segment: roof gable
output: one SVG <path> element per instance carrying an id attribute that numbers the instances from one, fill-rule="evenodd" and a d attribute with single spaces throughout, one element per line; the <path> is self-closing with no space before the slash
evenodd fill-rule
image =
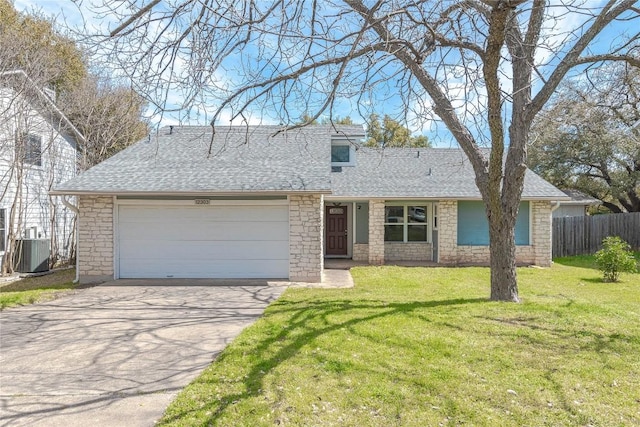
<path id="1" fill-rule="evenodd" d="M 186 126 L 173 126 L 164 128 L 85 172 L 74 179 L 56 188 L 55 192 L 62 193 L 88 192 L 105 193 L 209 193 L 308 192 L 329 193 L 331 189 L 329 164 L 330 154 L 330 136 L 337 130 L 329 126 L 313 126 L 292 130 L 284 130 L 278 126 L 243 126 L 215 127 L 215 135 L 210 127 Z M 352 127 L 338 127 L 338 132 L 350 132 L 359 128 Z"/>
<path id="2" fill-rule="evenodd" d="M 85 138 L 82 134 L 71 122 L 50 97 L 46 94 L 44 90 L 37 85 L 23 70 L 0 71 L 0 81 L 3 86 L 10 88 L 29 97 L 32 101 L 32 106 L 48 119 L 52 126 L 56 127 L 62 136 L 70 143 L 68 136 L 69 134 L 79 141 L 85 142 Z M 76 148 L 75 140 L 72 144 Z"/>

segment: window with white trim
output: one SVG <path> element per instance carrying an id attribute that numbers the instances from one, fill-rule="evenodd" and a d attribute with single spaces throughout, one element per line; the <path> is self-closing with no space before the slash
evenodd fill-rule
<path id="1" fill-rule="evenodd" d="M 23 162 L 24 164 L 28 164 L 38 166 L 42 166 L 42 136 L 31 133 L 25 135 L 19 133 L 16 138 L 15 151 L 16 159 Z"/>
<path id="2" fill-rule="evenodd" d="M 385 231 L 384 240 L 387 242 L 425 242 L 429 241 L 428 236 L 427 214 L 428 210 L 426 205 L 407 204 L 401 205 L 389 205 L 385 206 L 385 216 L 384 223 Z"/>
<path id="3" fill-rule="evenodd" d="M 346 139 L 342 139 L 334 138 L 331 142 L 331 166 L 355 166 L 355 149 L 353 145 L 350 140 Z"/>

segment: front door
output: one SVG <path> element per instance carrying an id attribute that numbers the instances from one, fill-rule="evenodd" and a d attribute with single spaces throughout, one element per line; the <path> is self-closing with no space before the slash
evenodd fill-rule
<path id="1" fill-rule="evenodd" d="M 326 206 L 326 255 L 347 255 L 347 206 Z"/>

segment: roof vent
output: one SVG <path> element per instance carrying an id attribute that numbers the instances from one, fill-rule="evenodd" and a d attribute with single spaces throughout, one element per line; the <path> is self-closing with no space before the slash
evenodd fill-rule
<path id="1" fill-rule="evenodd" d="M 331 168 L 331 172 L 342 172 L 342 166 L 332 166 Z"/>
<path id="2" fill-rule="evenodd" d="M 170 125 L 169 128 L 169 135 L 172 135 L 174 126 L 172 125 Z"/>

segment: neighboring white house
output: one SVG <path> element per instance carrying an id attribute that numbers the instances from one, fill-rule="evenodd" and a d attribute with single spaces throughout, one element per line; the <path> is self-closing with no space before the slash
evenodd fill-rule
<path id="1" fill-rule="evenodd" d="M 52 187 L 75 176 L 77 171 L 76 143 L 84 138 L 55 105 L 51 97 L 22 71 L 0 72 L 0 257 L 3 257 L 11 239 L 51 239 L 51 254 L 54 260 L 70 256 L 74 243 L 75 213 L 66 207 L 58 197 L 50 196 L 49 192 Z"/>
<path id="2" fill-rule="evenodd" d="M 559 201 L 559 207 L 553 211 L 553 218 L 583 216 L 587 215 L 587 211 L 589 207 L 601 204 L 599 200 L 591 197 L 577 190 L 566 189 L 568 190 L 561 190 L 572 200 Z"/>

